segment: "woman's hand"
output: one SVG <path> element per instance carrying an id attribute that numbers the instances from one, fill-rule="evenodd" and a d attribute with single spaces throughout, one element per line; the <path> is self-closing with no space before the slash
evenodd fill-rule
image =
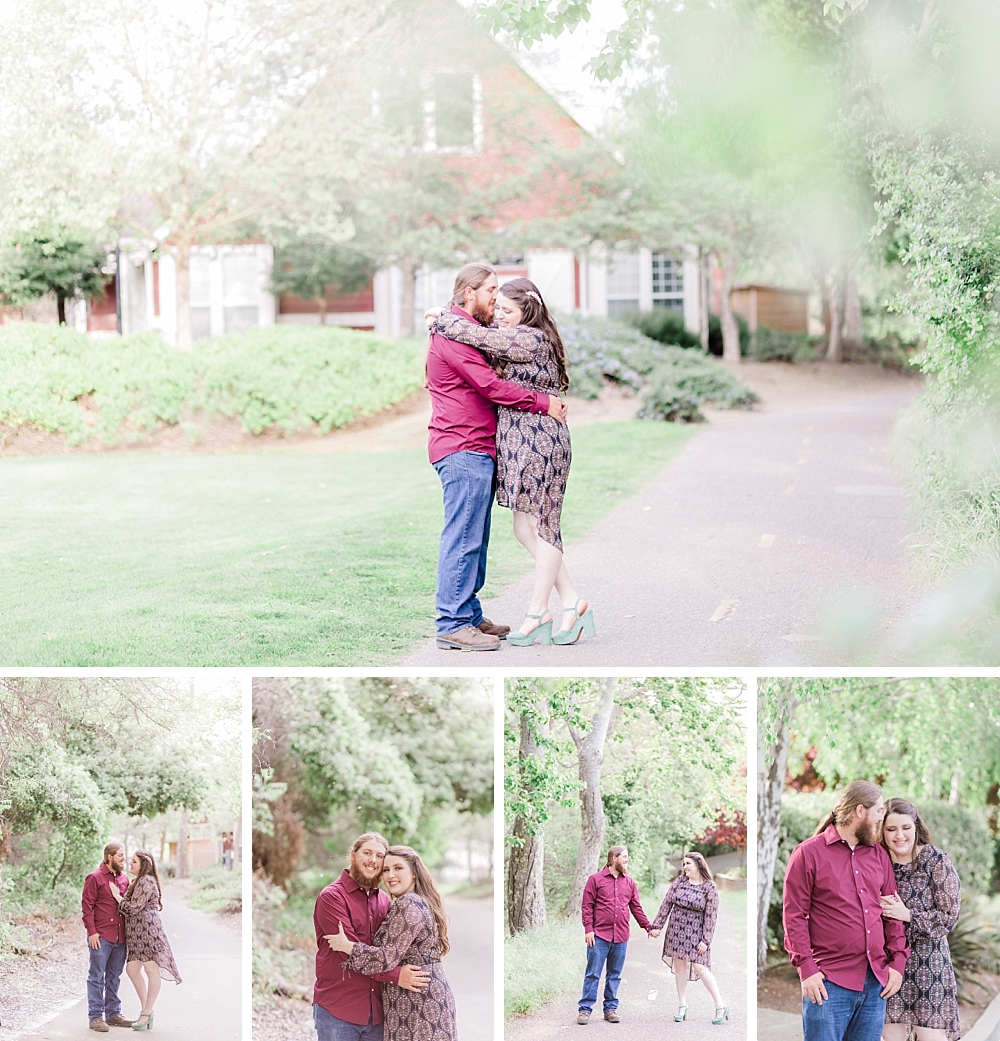
<path id="1" fill-rule="evenodd" d="M 343 923 L 338 923 L 339 927 L 338 933 L 323 935 L 332 950 L 348 954 L 352 952 L 354 946 L 354 942 L 349 940 L 344 933 Z"/>
<path id="2" fill-rule="evenodd" d="M 115 882 L 108 882 L 109 888 L 112 895 L 119 905 L 122 901 L 122 896 Z"/>
<path id="3" fill-rule="evenodd" d="M 697 950 L 699 954 L 704 954 L 708 949 L 707 944 L 703 941 L 701 941 L 698 946 Z"/>
<path id="4" fill-rule="evenodd" d="M 444 309 L 437 307 L 434 308 L 429 308 L 425 311 L 424 316 L 425 325 L 429 331 L 433 329 L 437 318 Z"/>
<path id="5" fill-rule="evenodd" d="M 882 895 L 880 902 L 883 917 L 899 920 L 905 922 L 911 922 L 911 914 L 897 894 Z"/>
<path id="6" fill-rule="evenodd" d="M 649 931 L 648 936 L 655 939 L 659 937 L 660 933 L 660 929 L 654 929 Z"/>

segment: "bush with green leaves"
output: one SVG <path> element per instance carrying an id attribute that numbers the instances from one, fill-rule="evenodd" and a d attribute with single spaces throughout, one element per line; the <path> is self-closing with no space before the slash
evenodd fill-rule
<path id="1" fill-rule="evenodd" d="M 751 338 L 747 355 L 758 361 L 775 361 L 796 362 L 817 360 L 820 356 L 819 338 L 810 336 L 806 333 L 795 333 L 759 326 Z"/>
<path id="2" fill-rule="evenodd" d="M 688 348 L 701 348 L 701 341 L 699 335 L 688 331 L 685 327 L 683 316 L 678 310 L 667 308 L 656 308 L 648 312 L 634 312 L 625 316 L 625 320 L 636 327 L 643 335 L 662 343 Z"/>
<path id="3" fill-rule="evenodd" d="M 12 428 L 30 427 L 64 435 L 71 445 L 94 441 L 111 444 L 142 440 L 149 432 L 201 415 L 236 418 L 253 435 L 272 428 L 289 432 L 315 430 L 324 433 L 385 408 L 415 393 L 422 386 L 424 349 L 419 338 L 391 341 L 353 330 L 299 326 L 275 326 L 203 341 L 190 355 L 166 345 L 157 334 L 145 333 L 124 339 L 93 339 L 68 328 L 44 324 L 18 323 L 0 328 L 0 422 Z"/>

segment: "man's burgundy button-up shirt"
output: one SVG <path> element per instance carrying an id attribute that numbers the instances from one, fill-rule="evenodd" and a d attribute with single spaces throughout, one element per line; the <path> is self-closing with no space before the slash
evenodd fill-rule
<path id="1" fill-rule="evenodd" d="M 86 878 L 82 896 L 82 918 L 88 937 L 97 934 L 108 942 L 125 943 L 125 929 L 124 920 L 108 887 L 109 882 L 114 881 L 123 896 L 129 885 L 128 877 L 123 873 L 115 875 L 108 867 L 106 863 L 102 864 Z"/>
<path id="2" fill-rule="evenodd" d="M 429 426 L 428 453 L 432 464 L 455 452 L 467 451 L 496 456 L 495 436 L 497 424 L 496 404 L 544 415 L 549 409 L 549 397 L 498 377 L 482 354 L 475 348 L 434 334 L 431 338 L 427 362 L 427 379 L 432 401 L 432 414 Z M 464 310 L 452 305 L 454 313 L 473 321 Z"/>
<path id="3" fill-rule="evenodd" d="M 347 966 L 348 954 L 333 951 L 323 936 L 338 932 L 340 922 L 348 939 L 370 946 L 392 903 L 388 894 L 378 888 L 364 889 L 357 884 L 348 871 L 344 870 L 338 879 L 323 889 L 317 898 L 314 911 L 314 922 L 317 944 L 314 1002 L 338 1019 L 358 1025 L 383 1023 L 382 982 L 397 983 L 400 971 L 398 967 L 385 974 L 366 976 L 354 972 Z"/>
<path id="4" fill-rule="evenodd" d="M 890 857 L 880 845 L 851 847 L 840 836 L 834 824 L 797 846 L 790 856 L 785 876 L 783 914 L 786 949 L 802 980 L 821 971 L 833 983 L 854 991 L 863 991 L 868 965 L 883 986 L 888 982 L 888 968 L 903 972 L 909 954 L 903 921 L 882 918 L 880 896 L 897 892 Z"/>
<path id="5" fill-rule="evenodd" d="M 582 919 L 585 933 L 593 932 L 603 940 L 616 943 L 628 941 L 630 935 L 630 912 L 642 928 L 648 932 L 652 927 L 643 911 L 634 880 L 626 874 L 615 875 L 609 866 L 590 876 L 586 884 L 582 900 Z"/>

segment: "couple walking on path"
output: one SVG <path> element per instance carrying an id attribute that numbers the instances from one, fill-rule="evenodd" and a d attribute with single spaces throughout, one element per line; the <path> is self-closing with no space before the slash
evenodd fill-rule
<path id="1" fill-rule="evenodd" d="M 358 836 L 350 851 L 348 868 L 317 896 L 314 913 L 317 948 L 313 1012 L 318 1041 L 457 1041 L 455 1000 L 440 962 L 450 949 L 444 905 L 432 878 L 418 854 L 408 846 L 392 846 L 376 831 Z M 384 883 L 388 894 L 378 887 Z"/>
<path id="2" fill-rule="evenodd" d="M 559 396 L 569 385 L 565 351 L 556 326 L 535 284 L 524 278 L 510 280 L 499 290 L 496 272 L 486 264 L 468 264 L 457 273 L 450 309 L 426 315 L 432 332 L 427 361 L 427 382 L 433 404 L 429 431 L 429 457 L 442 483 L 445 514 L 439 553 L 436 602 L 437 647 L 470 651 L 498 650 L 502 639 L 515 646 L 529 646 L 535 642 L 567 644 L 596 632 L 589 602 L 579 597 L 563 561 L 560 520 L 571 459 L 571 446 L 565 404 Z M 484 586 L 493 498 L 513 511 L 514 534 L 535 560 L 534 581 L 529 608 L 518 631 L 483 618 L 478 592 Z M 560 627 L 554 631 L 549 600 L 554 587 L 562 605 Z"/>
<path id="3" fill-rule="evenodd" d="M 918 1041 L 956 1041 L 960 1036 L 957 988 L 946 935 L 959 923 L 961 884 L 949 855 L 931 844 L 931 836 L 916 807 L 900 797 L 884 802 L 881 790 L 869 781 L 848 783 L 834 809 L 819 825 L 815 834 L 793 850 L 786 869 L 783 900 L 785 946 L 801 980 L 804 1041 L 905 1041 L 912 1030 Z"/>
<path id="4" fill-rule="evenodd" d="M 160 990 L 161 977 L 180 983 L 181 979 L 158 912 L 162 907 L 162 890 L 154 858 L 150 852 L 137 849 L 129 864 L 131 883 L 124 872 L 126 852 L 122 845 L 112 842 L 105 847 L 103 863 L 85 880 L 82 898 L 82 913 L 89 944 L 89 970 L 87 982 L 89 1028 L 106 1033 L 111 1026 L 130 1027 L 134 1030 L 152 1030 L 154 1019 L 153 1009 Z M 141 1004 L 140 1014 L 134 1021 L 124 1018 L 118 990 L 123 967 L 127 973 Z"/>
<path id="5" fill-rule="evenodd" d="M 634 880 L 628 874 L 629 855 L 626 846 L 614 846 L 608 851 L 606 867 L 588 878 L 582 900 L 582 918 L 587 948 L 587 965 L 576 1023 L 587 1026 L 596 1002 L 601 974 L 605 974 L 603 1005 L 604 1019 L 615 1024 L 620 1022 L 618 993 L 630 935 L 630 913 L 651 938 L 657 938 L 666 924 L 662 958 L 674 975 L 678 998 L 677 1023 L 687 1019 L 687 982 L 701 979 L 715 1002 L 714 1026 L 728 1021 L 731 1012 L 724 1004 L 711 966 L 711 946 L 718 914 L 718 891 L 706 861 L 698 852 L 684 854 L 679 875 L 671 882 L 652 924 L 644 914 Z"/>

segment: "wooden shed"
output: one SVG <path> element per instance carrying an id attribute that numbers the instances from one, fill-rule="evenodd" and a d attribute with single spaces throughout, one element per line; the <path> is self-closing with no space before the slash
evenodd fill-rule
<path id="1" fill-rule="evenodd" d="M 808 333 L 808 291 L 750 284 L 734 287 L 731 294 L 732 308 L 746 320 L 752 332 L 759 326 L 795 333 Z"/>

